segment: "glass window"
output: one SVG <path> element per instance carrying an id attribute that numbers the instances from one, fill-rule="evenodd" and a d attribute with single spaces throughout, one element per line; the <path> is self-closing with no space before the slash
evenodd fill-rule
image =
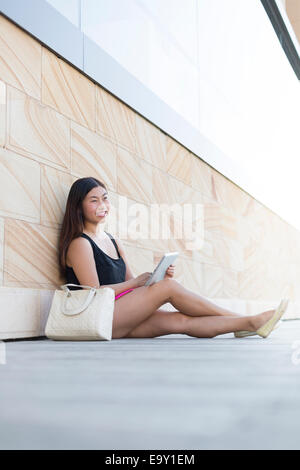
<path id="1" fill-rule="evenodd" d="M 138 0 L 82 0 L 82 31 L 117 61 L 148 88 L 194 126 L 198 128 L 198 79 L 197 56 L 196 27 L 196 5 L 194 1 L 183 2 L 179 0 Z"/>
<path id="2" fill-rule="evenodd" d="M 77 27 L 80 27 L 80 0 L 45 0 L 51 5 Z"/>

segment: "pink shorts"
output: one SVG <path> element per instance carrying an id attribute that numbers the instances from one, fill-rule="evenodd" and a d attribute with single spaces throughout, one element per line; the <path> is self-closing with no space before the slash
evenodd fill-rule
<path id="1" fill-rule="evenodd" d="M 115 300 L 116 300 L 123 295 L 124 295 L 129 292 L 135 289 L 132 288 L 127 290 L 126 290 L 122 292 L 115 296 Z"/>

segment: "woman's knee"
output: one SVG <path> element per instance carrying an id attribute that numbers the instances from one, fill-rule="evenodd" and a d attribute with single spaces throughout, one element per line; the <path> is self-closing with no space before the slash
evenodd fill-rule
<path id="1" fill-rule="evenodd" d="M 118 338 L 123 337 L 130 331 L 143 321 L 147 319 L 151 314 L 163 304 L 168 302 L 172 294 L 179 284 L 176 280 L 166 278 L 150 286 L 142 286 L 131 292 L 119 298 L 116 302 L 114 311 L 113 328 L 113 337 Z"/>
<path id="2" fill-rule="evenodd" d="M 171 295 L 181 287 L 181 284 L 176 280 L 172 278 L 164 278 L 164 279 L 148 287 L 154 291 L 152 292 L 158 291 L 158 292 L 163 294 L 162 297 L 164 302 L 168 302 L 170 299 Z"/>
<path id="3" fill-rule="evenodd" d="M 176 320 L 174 324 L 174 325 L 175 328 L 174 333 L 181 334 L 186 334 L 189 316 L 181 312 L 175 312 L 175 316 Z"/>
<path id="4" fill-rule="evenodd" d="M 130 338 L 138 338 L 155 337 L 163 335 L 174 334 L 184 334 L 186 327 L 186 315 L 178 311 L 174 312 L 170 312 L 165 310 L 156 310 L 153 314 L 135 328 L 128 333 L 125 337 Z"/>

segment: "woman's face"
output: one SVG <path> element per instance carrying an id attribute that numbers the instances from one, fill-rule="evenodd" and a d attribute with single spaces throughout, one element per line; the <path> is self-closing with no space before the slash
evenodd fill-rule
<path id="1" fill-rule="evenodd" d="M 108 199 L 108 194 L 106 190 L 102 187 L 99 186 L 92 189 L 85 197 L 82 203 L 83 210 L 85 219 L 90 222 L 101 222 L 99 223 L 105 222 L 110 209 L 110 203 Z"/>

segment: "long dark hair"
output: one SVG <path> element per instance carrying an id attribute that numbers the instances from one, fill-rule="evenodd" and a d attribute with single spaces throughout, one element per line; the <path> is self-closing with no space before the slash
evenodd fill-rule
<path id="1" fill-rule="evenodd" d="M 72 185 L 69 192 L 66 205 L 66 208 L 62 224 L 59 240 L 58 260 L 59 266 L 59 273 L 62 279 L 66 279 L 66 254 L 71 241 L 81 235 L 84 229 L 84 220 L 82 206 L 82 202 L 88 192 L 95 187 L 101 186 L 107 191 L 106 185 L 94 177 L 84 177 L 75 181 Z"/>

